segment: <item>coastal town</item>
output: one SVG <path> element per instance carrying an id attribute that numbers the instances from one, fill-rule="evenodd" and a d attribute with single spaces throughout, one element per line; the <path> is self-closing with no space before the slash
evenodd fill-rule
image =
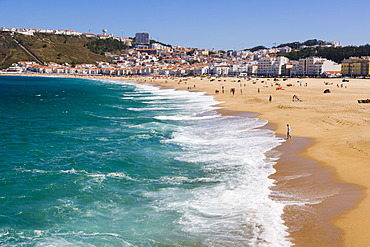
<path id="1" fill-rule="evenodd" d="M 329 78 L 346 76 L 351 77 L 366 77 L 370 75 L 369 67 L 370 57 L 352 57 L 343 60 L 341 64 L 322 57 L 309 57 L 296 60 L 291 60 L 283 55 L 292 51 L 291 47 L 287 46 L 253 50 L 230 51 L 191 48 L 167 45 L 151 41 L 149 33 L 136 33 L 135 38 L 125 38 L 107 34 L 107 29 L 102 30 L 104 34 L 83 33 L 67 30 L 31 29 L 7 28 L 2 27 L 0 31 L 4 32 L 17 33 L 31 36 L 37 33 L 92 37 L 100 39 L 113 39 L 124 43 L 128 48 L 121 54 L 113 54 L 105 52 L 106 61 L 98 61 L 94 64 L 74 64 L 50 62 L 42 64 L 35 61 L 19 61 L 0 73 L 31 73 L 91 76 L 154 76 L 158 77 L 215 76 L 244 77 L 248 76 L 269 77 L 324 77 Z M 314 47 L 341 47 L 340 42 L 321 41 Z M 298 49 L 306 48 L 308 46 L 302 46 Z"/>

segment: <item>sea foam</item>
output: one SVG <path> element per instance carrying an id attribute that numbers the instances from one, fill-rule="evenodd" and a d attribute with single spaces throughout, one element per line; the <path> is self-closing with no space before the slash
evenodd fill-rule
<path id="1" fill-rule="evenodd" d="M 175 115 L 171 114 L 157 116 L 153 118 L 169 122 L 176 121 L 185 121 L 189 124 L 177 128 L 169 139 L 161 141 L 183 147 L 175 155 L 177 160 L 190 163 L 202 164 L 203 177 L 195 179 L 181 176 L 175 177 L 166 176 L 161 178 L 164 182 L 175 184 L 192 183 L 194 182 L 204 184 L 188 190 L 174 187 L 163 189 L 158 192 L 147 193 L 148 197 L 161 198 L 152 205 L 160 210 L 176 210 L 181 216 L 177 222 L 182 230 L 200 239 L 203 244 L 214 246 L 287 246 L 292 245 L 287 238 L 287 229 L 282 219 L 284 205 L 269 198 L 274 181 L 268 178 L 274 171 L 274 160 L 267 157 L 266 153 L 280 144 L 282 140 L 275 137 L 274 132 L 261 128 L 268 122 L 260 119 L 235 116 L 222 116 L 215 111 L 217 102 L 211 97 L 198 92 L 194 93 L 169 89 L 158 90 L 150 86 L 140 84 L 138 91 L 143 90 L 159 96 L 143 97 L 138 98 L 160 107 L 162 101 L 171 101 L 173 105 L 176 99 L 187 99 L 181 103 L 182 107 Z"/>

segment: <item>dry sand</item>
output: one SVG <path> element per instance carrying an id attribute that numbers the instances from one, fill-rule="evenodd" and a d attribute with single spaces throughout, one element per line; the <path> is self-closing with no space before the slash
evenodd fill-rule
<path id="1" fill-rule="evenodd" d="M 259 117 L 267 120 L 274 125 L 275 130 L 283 137 L 286 133 L 286 124 L 290 123 L 293 138 L 282 145 L 283 155 L 276 167 L 278 172 L 273 176 L 277 181 L 277 189 L 290 191 L 291 195 L 309 194 L 313 198 L 321 198 L 321 203 L 308 206 L 314 209 L 306 211 L 302 208 L 288 207 L 284 218 L 291 232 L 292 241 L 298 246 L 370 246 L 370 163 L 369 159 L 370 151 L 370 104 L 358 104 L 357 99 L 370 99 L 370 79 L 349 79 L 349 83 L 342 83 L 341 79 L 315 79 L 311 78 L 280 80 L 283 90 L 277 90 L 272 79 L 261 78 L 252 80 L 229 78 L 217 78 L 212 81 L 208 78 L 195 78 L 153 79 L 149 77 L 135 77 L 126 79 L 150 83 L 154 83 L 178 89 L 203 91 L 215 96 L 224 110 L 233 111 L 243 111 L 259 113 Z M 284 178 L 306 173 L 311 175 L 298 179 L 284 179 Z M 292 102 L 293 95 L 297 95 L 301 101 Z M 230 88 L 235 88 L 235 96 L 230 93 Z M 324 94 L 324 89 L 330 89 L 332 93 Z M 108 77 L 97 77 L 103 79 L 119 79 Z M 272 98 L 271 104 L 269 100 L 270 94 Z M 288 87 L 288 82 L 294 86 Z M 216 95 L 215 90 L 220 91 Z"/>

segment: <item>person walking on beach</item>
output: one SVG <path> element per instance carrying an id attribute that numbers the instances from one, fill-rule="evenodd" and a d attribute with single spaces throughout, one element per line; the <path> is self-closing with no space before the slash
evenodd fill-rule
<path id="1" fill-rule="evenodd" d="M 270 104 L 272 101 L 272 96 L 270 94 L 269 99 Z"/>
<path id="2" fill-rule="evenodd" d="M 285 139 L 291 139 L 291 134 L 290 136 L 291 132 L 291 129 L 288 123 L 287 125 L 287 138 Z"/>

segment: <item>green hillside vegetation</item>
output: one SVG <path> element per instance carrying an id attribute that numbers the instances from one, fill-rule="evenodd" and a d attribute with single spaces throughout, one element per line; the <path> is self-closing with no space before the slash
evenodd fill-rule
<path id="1" fill-rule="evenodd" d="M 97 61 L 105 60 L 105 57 L 95 53 L 91 52 L 86 46 L 90 41 L 90 39 L 83 36 L 70 36 L 64 35 L 42 34 L 36 34 L 33 36 L 29 36 L 18 34 L 15 36 L 19 42 L 32 52 L 44 62 L 69 63 L 89 63 Z"/>
<path id="2" fill-rule="evenodd" d="M 300 50 L 296 50 L 286 54 L 278 54 L 279 56 L 283 56 L 287 57 L 292 60 L 298 60 L 301 58 L 313 57 L 311 56 L 326 58 L 334 61 L 340 64 L 345 58 L 353 57 L 370 56 L 370 44 L 359 46 L 333 47 L 308 47 Z M 311 39 L 304 42 L 294 42 L 281 44 L 275 47 L 283 47 L 288 46 L 294 49 L 298 49 L 302 46 L 312 46 L 319 45 L 324 43 L 324 41 L 315 39 Z M 248 50 L 254 51 L 267 48 L 263 46 L 257 46 Z"/>
<path id="3" fill-rule="evenodd" d="M 128 47 L 121 42 L 113 39 L 102 40 L 95 38 L 88 38 L 84 36 L 69 36 L 65 35 L 43 34 L 38 33 L 32 36 L 28 36 L 15 33 L 14 36 L 20 43 L 45 63 L 50 62 L 75 64 L 82 63 L 94 63 L 97 61 L 107 61 L 106 57 L 104 56 L 104 52 L 110 52 L 115 54 L 119 54 Z M 35 60 L 16 44 L 9 32 L 0 32 L 0 69 L 7 68 L 13 63 L 20 61 L 33 61 Z"/>
<path id="4" fill-rule="evenodd" d="M 299 60 L 300 58 L 304 58 L 313 56 L 326 58 L 334 61 L 340 64 L 345 58 L 353 57 L 370 56 L 370 46 L 368 43 L 367 45 L 359 46 L 335 47 L 337 48 L 331 47 L 325 47 L 307 48 L 297 51 L 293 51 L 289 53 L 285 54 L 279 54 L 288 58 L 294 60 Z"/>
<path id="5" fill-rule="evenodd" d="M 319 45 L 323 43 L 324 42 L 316 39 L 312 39 L 304 42 L 294 42 L 281 44 L 277 46 L 278 48 L 287 46 L 292 48 L 293 49 L 298 49 L 302 46 L 312 46 Z"/>
<path id="6" fill-rule="evenodd" d="M 0 69 L 6 68 L 10 66 L 13 63 L 20 61 L 31 60 L 31 57 L 20 48 L 12 39 L 9 34 L 4 32 L 0 32 Z"/>
<path id="7" fill-rule="evenodd" d="M 243 50 L 245 51 L 250 50 L 248 51 L 254 52 L 262 49 L 266 49 L 268 48 L 262 45 L 259 45 L 252 48 L 246 49 Z"/>
<path id="8" fill-rule="evenodd" d="M 92 40 L 87 43 L 87 47 L 94 53 L 104 55 L 105 52 L 108 52 L 116 54 L 120 54 L 121 51 L 128 48 L 129 47 L 122 42 L 111 38 L 109 39 L 96 39 Z"/>

